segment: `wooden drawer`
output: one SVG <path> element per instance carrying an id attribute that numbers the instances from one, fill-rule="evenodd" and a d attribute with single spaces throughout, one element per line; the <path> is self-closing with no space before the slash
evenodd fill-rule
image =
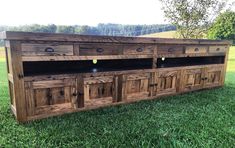
<path id="1" fill-rule="evenodd" d="M 107 104 L 112 104 L 112 103 L 117 101 L 115 95 L 116 97 L 117 89 L 117 84 L 115 80 L 114 81 L 114 76 L 105 76 L 101 77 L 94 77 L 84 78 L 84 105 L 85 107 L 94 106 L 99 106 Z"/>
<path id="2" fill-rule="evenodd" d="M 160 55 L 171 54 L 184 54 L 185 48 L 185 46 L 179 45 L 162 45 L 158 46 L 158 52 L 156 52 Z"/>
<path id="3" fill-rule="evenodd" d="M 137 54 L 148 55 L 153 54 L 155 46 L 153 45 L 124 45 L 124 47 L 123 54 L 126 55 L 131 55 L 135 54 L 133 55 Z"/>
<path id="4" fill-rule="evenodd" d="M 76 81 L 75 79 L 71 79 L 67 78 L 69 79 L 53 80 L 34 81 L 32 82 L 25 82 L 25 90 L 27 106 L 27 114 L 30 116 L 35 115 L 52 113 L 53 112 L 60 111 L 68 109 L 72 109 L 74 107 L 74 103 L 73 105 L 72 102 L 76 102 L 77 96 L 77 86 Z"/>
<path id="5" fill-rule="evenodd" d="M 229 48 L 226 46 L 209 46 L 209 53 L 222 53 L 227 52 L 225 51 Z"/>
<path id="6" fill-rule="evenodd" d="M 105 55 L 118 55 L 122 54 L 122 45 L 114 44 L 80 44 L 79 47 L 79 55 L 84 56 L 88 56 Z"/>
<path id="7" fill-rule="evenodd" d="M 185 53 L 188 54 L 192 54 L 203 53 L 207 53 L 207 48 L 209 47 L 205 46 L 186 46 L 186 48 Z"/>
<path id="8" fill-rule="evenodd" d="M 22 44 L 22 55 L 25 56 L 62 56 L 73 55 L 73 45 L 67 45 L 55 43 L 49 44 L 32 44 L 26 43 L 28 44 Z"/>

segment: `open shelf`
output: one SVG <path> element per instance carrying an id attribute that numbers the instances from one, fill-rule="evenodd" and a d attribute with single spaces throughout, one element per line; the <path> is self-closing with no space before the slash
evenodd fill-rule
<path id="1" fill-rule="evenodd" d="M 119 60 L 100 60 L 95 64 L 93 64 L 92 60 L 80 61 L 50 61 L 30 62 L 23 62 L 24 75 L 26 76 L 43 75 L 60 74 L 81 73 L 93 73 L 97 72 L 116 71 L 130 70 L 143 69 L 151 69 L 152 67 L 152 59 L 123 59 Z"/>
<path id="2" fill-rule="evenodd" d="M 225 59 L 225 56 L 215 56 L 213 57 L 185 57 L 169 58 L 165 58 L 165 60 L 162 60 L 162 58 L 158 58 L 157 61 L 157 68 L 177 67 L 188 66 L 204 65 L 215 64 L 223 64 Z"/>

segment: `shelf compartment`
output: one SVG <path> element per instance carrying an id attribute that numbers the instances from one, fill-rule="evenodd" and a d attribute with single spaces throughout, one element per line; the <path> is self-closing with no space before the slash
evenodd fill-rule
<path id="1" fill-rule="evenodd" d="M 23 63 L 24 75 L 27 76 L 41 75 L 60 74 L 82 73 L 93 73 L 100 72 L 115 71 L 119 71 L 143 69 L 151 69 L 152 67 L 152 59 L 123 59 L 121 60 L 98 60 L 96 64 L 93 64 L 92 60 L 82 61 L 50 61 L 30 62 L 25 62 Z"/>
<path id="2" fill-rule="evenodd" d="M 157 61 L 157 68 L 163 68 L 176 67 L 191 66 L 202 65 L 219 64 L 224 64 L 225 58 L 225 56 L 215 56 L 213 57 L 184 57 L 170 58 L 166 58 L 163 60 L 162 58 L 158 58 Z"/>

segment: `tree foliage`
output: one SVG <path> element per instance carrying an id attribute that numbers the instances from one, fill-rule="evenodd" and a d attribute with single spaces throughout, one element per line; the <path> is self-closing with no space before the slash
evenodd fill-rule
<path id="1" fill-rule="evenodd" d="M 177 27 L 177 29 L 178 33 L 181 38 L 202 38 L 203 36 L 206 32 L 211 23 L 219 13 L 226 5 L 228 0 L 159 0 L 162 2 L 163 6 L 162 8 L 165 14 L 165 16 L 171 23 Z"/>
<path id="2" fill-rule="evenodd" d="M 235 45 L 235 12 L 229 11 L 225 11 L 227 12 L 222 13 L 218 16 L 210 29 L 209 28 L 208 34 L 208 38 L 213 39 L 222 39 L 233 40 L 233 41 Z"/>
<path id="3" fill-rule="evenodd" d="M 3 31 L 18 31 L 35 32 L 39 32 L 60 33 L 72 33 L 90 35 L 98 35 L 119 36 L 136 36 L 153 33 L 166 31 L 175 30 L 176 28 L 175 26 L 167 24 L 155 25 L 131 25 L 111 24 L 99 24 L 95 27 L 86 25 L 82 26 L 76 25 L 72 26 L 58 25 L 58 26 L 53 24 L 47 25 L 43 25 L 33 24 L 33 25 L 13 26 L 15 27 L 7 26 L 0 26 L 0 32 Z M 3 43 L 0 39 L 0 45 L 4 44 Z"/>

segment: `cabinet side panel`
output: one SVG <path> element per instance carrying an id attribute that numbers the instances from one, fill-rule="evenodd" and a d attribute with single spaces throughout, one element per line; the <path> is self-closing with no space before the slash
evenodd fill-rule
<path id="1" fill-rule="evenodd" d="M 15 98 L 16 117 L 19 122 L 23 122 L 27 120 L 26 113 L 25 93 L 24 85 L 22 60 L 21 53 L 21 42 L 19 41 L 10 41 L 11 60 L 12 65 L 12 69 L 13 83 L 14 81 L 13 86 L 14 90 L 13 91 Z"/>
<path id="2" fill-rule="evenodd" d="M 224 64 L 224 69 L 222 73 L 222 77 L 221 84 L 223 87 L 225 80 L 225 79 L 227 68 L 228 59 L 229 51 L 230 46 L 228 46 L 226 53 Z"/>

